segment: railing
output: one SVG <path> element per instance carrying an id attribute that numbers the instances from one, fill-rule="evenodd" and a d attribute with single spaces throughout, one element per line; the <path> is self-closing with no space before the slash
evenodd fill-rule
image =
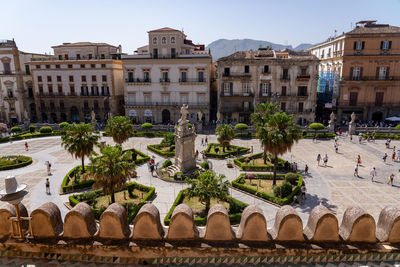
<path id="1" fill-rule="evenodd" d="M 298 75 L 297 78 L 297 80 L 309 80 L 310 79 L 310 75 Z"/>
<path id="2" fill-rule="evenodd" d="M 160 78 L 160 83 L 170 83 L 170 79 L 168 78 Z"/>
<path id="3" fill-rule="evenodd" d="M 179 107 L 183 105 L 184 104 L 186 104 L 190 107 L 198 107 L 207 106 L 210 104 L 206 103 L 196 103 L 190 102 L 186 103 L 178 102 L 127 102 L 126 101 L 125 106 L 174 106 Z"/>
<path id="4" fill-rule="evenodd" d="M 238 93 L 234 92 L 236 93 L 229 92 L 231 93 L 224 92 L 221 92 L 220 96 L 223 97 L 253 97 L 254 95 L 254 93 L 252 92 L 246 93 L 242 92 Z"/>
<path id="5" fill-rule="evenodd" d="M 125 82 L 130 83 L 151 83 L 151 79 L 141 79 L 137 78 L 135 79 L 125 79 Z"/>
<path id="6" fill-rule="evenodd" d="M 9 71 L 2 71 L 1 73 L 0 71 L 0 75 L 15 75 L 16 73 L 17 72 Z"/>
<path id="7" fill-rule="evenodd" d="M 65 93 L 61 92 L 54 92 L 52 93 L 38 93 L 37 96 L 41 98 L 42 97 L 52 97 L 65 96 Z"/>
<path id="8" fill-rule="evenodd" d="M 285 111 L 286 113 L 291 114 L 307 114 L 312 113 L 312 109 L 305 109 L 301 110 L 297 109 L 289 109 Z"/>
<path id="9" fill-rule="evenodd" d="M 356 107 L 360 108 L 365 107 L 373 107 L 377 106 L 390 107 L 400 107 L 400 103 L 394 99 L 392 103 L 383 102 L 381 103 L 373 101 L 363 102 L 355 101 L 357 102 L 345 101 L 340 101 L 339 104 L 340 107 Z"/>
<path id="10" fill-rule="evenodd" d="M 86 56 L 81 56 L 80 58 L 74 57 L 70 57 L 66 58 L 62 57 L 60 58 L 56 56 L 44 56 L 46 57 L 41 57 L 31 58 L 31 61 L 70 61 L 75 60 L 73 61 L 80 60 L 104 60 L 117 59 L 116 57 L 112 57 L 108 56 L 104 57 L 99 56 L 95 56 L 90 58 Z"/>
<path id="11" fill-rule="evenodd" d="M 222 107 L 221 110 L 222 113 L 226 113 L 241 112 L 253 112 L 254 110 L 254 108 L 252 107 L 245 108 L 240 106 L 232 106 L 228 107 Z"/>
<path id="12" fill-rule="evenodd" d="M 345 82 L 346 81 L 398 81 L 400 80 L 400 76 L 357 76 L 355 77 L 351 76 L 348 76 L 344 77 Z"/>
<path id="13" fill-rule="evenodd" d="M 251 75 L 250 73 L 240 72 L 231 72 L 229 73 L 223 73 L 223 75 L 221 76 L 226 77 L 250 77 Z"/>
<path id="14" fill-rule="evenodd" d="M 285 75 L 287 76 L 282 75 L 280 78 L 280 80 L 286 81 L 290 80 L 290 75 Z"/>
<path id="15" fill-rule="evenodd" d="M 206 79 L 193 78 L 191 79 L 185 78 L 187 79 L 179 79 L 179 83 L 194 83 L 192 82 L 198 83 L 202 83 L 206 82 Z"/>

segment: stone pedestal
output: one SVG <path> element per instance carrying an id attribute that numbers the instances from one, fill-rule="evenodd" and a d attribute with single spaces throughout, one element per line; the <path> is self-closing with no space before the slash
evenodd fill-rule
<path id="1" fill-rule="evenodd" d="M 195 145 L 195 141 L 196 135 L 193 127 L 189 128 L 189 120 L 180 120 L 177 126 L 175 126 L 175 165 L 183 172 L 188 172 L 196 168 Z"/>
<path id="2" fill-rule="evenodd" d="M 350 123 L 349 128 L 349 134 L 353 134 L 352 135 L 356 134 L 356 124 L 354 123 Z"/>

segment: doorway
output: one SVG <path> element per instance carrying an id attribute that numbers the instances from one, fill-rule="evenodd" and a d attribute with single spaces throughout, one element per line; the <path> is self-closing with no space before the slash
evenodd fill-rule
<path id="1" fill-rule="evenodd" d="M 164 124 L 168 124 L 170 120 L 170 114 L 169 110 L 166 110 L 166 109 L 162 111 L 162 123 Z"/>

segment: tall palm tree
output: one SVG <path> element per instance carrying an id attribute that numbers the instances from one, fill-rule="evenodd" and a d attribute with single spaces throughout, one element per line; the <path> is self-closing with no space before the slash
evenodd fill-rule
<path id="1" fill-rule="evenodd" d="M 276 176 L 278 160 L 278 156 L 283 154 L 288 151 L 290 151 L 295 142 L 299 140 L 301 136 L 300 129 L 294 122 L 294 117 L 283 112 L 277 112 L 270 116 L 266 129 L 265 139 L 263 140 L 266 150 L 273 154 L 274 158 L 273 182 L 273 186 L 276 185 Z"/>
<path id="2" fill-rule="evenodd" d="M 222 124 L 216 128 L 216 133 L 218 136 L 217 140 L 223 148 L 223 152 L 225 152 L 225 147 L 229 146 L 232 139 L 233 139 L 235 134 L 233 129 L 231 125 L 226 124 Z"/>
<path id="3" fill-rule="evenodd" d="M 260 104 L 256 106 L 255 113 L 251 114 L 251 121 L 255 128 L 257 137 L 260 141 L 261 144 L 263 148 L 263 156 L 264 164 L 266 164 L 267 158 L 267 152 L 268 152 L 266 144 L 268 143 L 268 137 L 269 139 L 268 130 L 268 125 L 269 119 L 272 115 L 280 110 L 279 106 L 277 104 L 273 104 L 268 102 L 264 103 L 260 103 Z"/>
<path id="4" fill-rule="evenodd" d="M 132 157 L 131 151 L 123 151 L 121 145 L 117 145 L 114 147 L 107 144 L 101 151 L 102 155 L 95 157 L 91 157 L 92 167 L 88 173 L 88 176 L 93 178 L 95 181 L 95 186 L 102 187 L 103 193 L 111 195 L 111 202 L 114 203 L 115 201 L 115 197 L 114 192 L 119 189 L 121 189 L 129 178 L 133 176 L 136 165 L 130 161 Z"/>
<path id="5" fill-rule="evenodd" d="M 90 155 L 93 151 L 94 147 L 98 142 L 100 136 L 93 134 L 93 126 L 90 124 L 79 123 L 81 124 L 72 124 L 65 127 L 65 134 L 61 136 L 61 145 L 71 154 L 76 158 L 80 158 L 82 161 L 82 173 L 86 172 L 85 171 L 84 160 L 85 157 Z"/>
<path id="6" fill-rule="evenodd" d="M 133 134 L 134 130 L 133 126 L 130 119 L 127 117 L 121 116 L 118 116 L 108 119 L 106 127 L 106 131 L 111 135 L 115 143 L 122 145 L 122 143 L 129 139 L 129 137 Z"/>

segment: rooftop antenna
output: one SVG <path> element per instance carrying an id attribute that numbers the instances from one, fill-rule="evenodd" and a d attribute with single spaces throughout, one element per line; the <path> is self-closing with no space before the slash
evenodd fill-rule
<path id="1" fill-rule="evenodd" d="M 336 28 L 334 31 L 334 38 L 336 38 L 337 32 Z"/>
<path id="2" fill-rule="evenodd" d="M 184 28 L 182 26 L 182 33 L 184 33 Z"/>

